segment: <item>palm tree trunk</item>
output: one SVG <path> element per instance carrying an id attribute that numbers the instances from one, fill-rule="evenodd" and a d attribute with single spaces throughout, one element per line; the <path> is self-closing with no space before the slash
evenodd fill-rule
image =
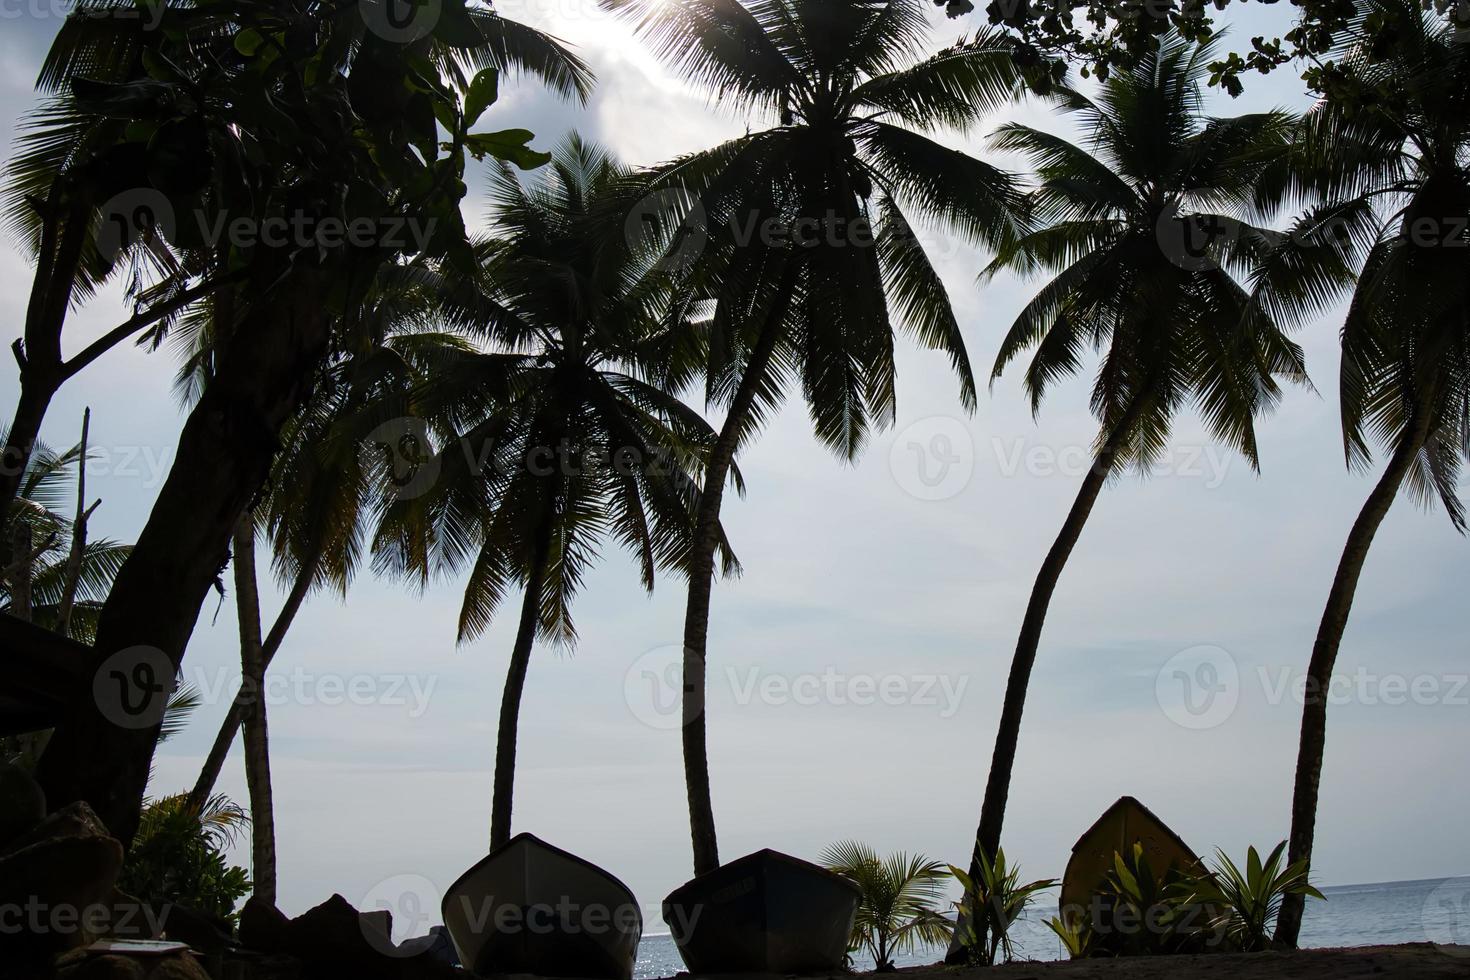
<path id="1" fill-rule="evenodd" d="M 1319 626 L 1306 679 L 1301 730 L 1292 804 L 1292 820 L 1288 851 L 1288 864 L 1303 861 L 1310 863 L 1325 747 L 1328 690 L 1360 576 L 1376 533 L 1391 508 L 1415 460 L 1426 444 L 1433 423 L 1432 396 L 1426 396 L 1416 407 L 1409 433 L 1393 454 L 1381 478 L 1370 493 L 1347 538 Z M 1275 942 L 1294 948 L 1298 939 L 1305 906 L 1305 895 L 1290 894 L 1284 898 L 1274 935 Z"/>
<path id="2" fill-rule="evenodd" d="M 244 723 L 245 767 L 251 815 L 253 883 L 255 896 L 274 906 L 276 899 L 276 860 L 266 701 L 264 694 L 265 661 L 261 633 L 259 593 L 255 556 L 255 531 L 252 512 L 247 510 L 240 519 L 234 535 L 234 579 L 242 665 L 242 688 L 252 691 Z"/>
<path id="3" fill-rule="evenodd" d="M 969 873 L 974 881 L 982 881 L 980 856 L 993 863 L 999 844 L 1018 742 L 1025 701 L 1050 600 L 1092 510 L 1144 408 L 1145 400 L 1140 397 L 1125 413 L 1097 453 L 1058 536 L 1045 559 L 1034 584 L 1011 665 L 978 828 L 976 846 Z M 976 938 L 982 944 L 988 940 L 988 913 L 973 925 Z"/>
<path id="4" fill-rule="evenodd" d="M 11 533 L 11 553 L 15 558 L 7 573 L 11 599 L 8 615 L 26 622 L 31 622 L 33 617 L 32 589 L 33 577 L 33 564 L 31 558 L 34 542 L 31 527 L 22 521 L 17 521 Z"/>
<path id="5" fill-rule="evenodd" d="M 23 340 L 13 345 L 20 376 L 20 395 L 0 462 L 0 526 L 4 525 L 28 464 L 49 404 L 65 378 L 60 340 L 74 291 L 76 273 L 87 240 L 91 211 L 91 194 L 82 186 L 71 188 L 61 179 L 53 183 L 45 209 L 40 245 L 23 331 Z M 0 535 L 0 548 L 8 548 L 9 536 Z M 0 566 L 6 565 L 5 556 L 0 554 Z"/>
<path id="6" fill-rule="evenodd" d="M 86 469 L 90 420 L 90 408 L 85 408 L 80 443 L 80 457 L 78 462 L 76 514 L 71 533 L 70 549 L 66 566 L 63 592 L 58 605 L 56 631 L 64 636 L 70 636 L 70 625 L 87 545 L 87 525 L 92 511 L 86 505 Z"/>
<path id="7" fill-rule="evenodd" d="M 705 472 L 690 557 L 690 580 L 685 623 L 682 668 L 682 736 L 684 765 L 696 877 L 720 867 L 709 777 L 705 709 L 707 643 L 715 557 L 720 541 L 720 518 L 723 495 L 743 429 L 753 408 L 760 381 L 774 354 L 780 335 L 779 323 L 793 285 L 789 274 L 776 308 L 766 319 L 711 453 Z"/>
<path id="8" fill-rule="evenodd" d="M 496 849 L 510 841 L 515 775 L 519 714 L 529 663 L 540 621 L 540 609 L 554 526 L 553 519 L 548 516 L 538 530 L 532 562 L 529 571 L 516 638 L 502 695 L 497 740 L 492 809 L 491 850 Z"/>
<path id="9" fill-rule="evenodd" d="M 211 795 L 233 744 L 235 736 L 246 716 L 251 696 L 249 687 L 242 677 L 242 683 L 223 720 L 189 797 L 189 806 L 199 811 Z M 262 647 L 262 675 L 269 667 L 313 584 L 319 557 L 313 556 L 312 560 L 302 567 Z"/>
<path id="10" fill-rule="evenodd" d="M 99 620 L 95 648 L 99 659 L 144 647 L 158 651 L 177 669 L 205 598 L 224 565 L 235 526 L 267 478 L 283 426 L 308 398 L 318 367 L 328 352 L 333 320 L 321 298 L 325 276 L 322 270 L 298 267 L 276 301 L 254 303 L 223 345 L 218 371 L 185 422 L 170 472 L 130 555 L 119 572 Z M 78 800 L 87 802 L 116 838 L 128 846 L 134 835 L 159 727 L 128 728 L 111 721 L 89 691 L 75 700 L 41 760 L 37 776 L 54 807 Z M 257 266 L 260 283 L 277 282 L 285 269 Z"/>

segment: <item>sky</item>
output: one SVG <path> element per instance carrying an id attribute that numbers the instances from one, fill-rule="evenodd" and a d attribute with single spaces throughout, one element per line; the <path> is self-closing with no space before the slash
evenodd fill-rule
<path id="1" fill-rule="evenodd" d="M 1096 426 L 1086 407 L 1091 371 L 1058 386 L 1034 418 L 1014 376 L 1006 376 L 966 415 L 945 356 L 901 347 L 898 420 L 849 465 L 815 443 L 800 399 L 789 404 L 741 461 L 750 492 L 724 511 L 745 575 L 715 585 L 710 636 L 709 760 L 723 858 L 771 847 L 810 859 L 841 838 L 964 864 L 971 850 L 1011 651 L 1034 575 L 1074 496 Z M 1337 417 L 1337 310 L 1300 329 L 1316 390 L 1289 390 L 1278 412 L 1259 424 L 1262 472 L 1209 441 L 1194 415 L 1179 417 L 1168 460 L 1148 478 L 1126 474 L 1103 493 L 1054 597 L 1032 682 L 1006 818 L 1005 850 L 1031 877 L 1060 876 L 1075 838 L 1119 795 L 1142 799 L 1200 853 L 1272 846 L 1287 836 L 1300 711 L 1299 683 L 1343 540 L 1377 473 L 1345 469 Z M 388 903 L 405 931 L 424 931 L 445 887 L 486 852 L 496 716 L 515 620 L 507 614 L 478 642 L 455 647 L 459 582 L 438 582 L 423 596 L 364 575 L 345 598 L 318 594 L 303 611 L 274 664 L 269 706 L 282 909 L 294 915 L 338 892 L 362 908 Z M 1400 500 L 1374 543 L 1339 660 L 1318 823 L 1314 877 L 1324 885 L 1470 874 L 1463 815 L 1470 806 L 1470 689 L 1462 617 L 1470 550 L 1443 514 Z M 609 548 L 576 602 L 576 650 L 536 649 L 523 703 L 514 826 L 586 857 L 623 878 L 644 905 L 648 932 L 662 931 L 657 903 L 692 871 L 671 667 L 682 635 L 683 590 L 672 576 L 646 596 L 627 555 Z M 651 164 L 743 132 L 748 121 L 680 81 L 591 0 L 501 0 L 499 12 L 562 36 L 594 67 L 600 84 L 585 108 L 563 103 L 530 81 L 507 86 L 486 122 L 531 128 L 545 147 L 574 127 L 634 164 Z M 56 447 L 75 443 L 84 406 L 92 407 L 94 531 L 125 541 L 138 534 L 167 469 L 182 421 L 171 352 L 117 349 L 62 390 L 42 433 Z M 188 789 L 239 680 L 232 604 L 208 600 L 188 649 L 183 674 L 206 695 L 186 732 L 159 748 L 152 793 Z M 987 373 L 1004 331 L 1037 284 L 1006 277 L 976 285 L 986 255 L 944 235 L 928 235 L 978 372 Z M 0 0 L 0 124 L 8 136 L 33 102 L 36 67 L 65 10 L 58 0 Z M 31 270 L 13 240 L 0 249 L 0 338 L 7 347 L 20 331 Z M 1309 104 L 1290 69 L 1210 105 L 1221 114 Z M 126 316 L 114 289 L 75 311 L 64 344 L 72 352 Z M 984 148 L 984 133 L 1005 119 L 1070 133 L 1044 105 L 1026 102 L 947 143 L 1017 168 Z M 1282 14 L 1252 7 L 1234 36 L 1280 32 Z M 218 787 L 239 801 L 247 797 L 237 744 Z M 935 48 L 979 21 L 947 22 L 935 14 Z M 473 223 L 485 222 L 481 177 L 465 207 Z M 0 368 L 0 403 L 14 405 L 16 379 Z"/>

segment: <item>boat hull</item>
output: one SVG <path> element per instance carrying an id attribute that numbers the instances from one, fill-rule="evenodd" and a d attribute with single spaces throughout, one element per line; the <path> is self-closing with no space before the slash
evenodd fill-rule
<path id="1" fill-rule="evenodd" d="M 731 862 L 676 889 L 664 902 L 663 915 L 689 971 L 694 974 L 796 974 L 825 972 L 842 969 L 860 897 L 859 889 L 849 881 L 812 863 L 765 849 Z"/>
<path id="2" fill-rule="evenodd" d="M 641 912 L 631 891 L 612 875 L 578 857 L 524 833 L 493 852 L 461 876 L 447 892 L 440 910 L 462 965 L 481 976 L 519 974 L 592 980 L 631 980 L 642 930 Z"/>

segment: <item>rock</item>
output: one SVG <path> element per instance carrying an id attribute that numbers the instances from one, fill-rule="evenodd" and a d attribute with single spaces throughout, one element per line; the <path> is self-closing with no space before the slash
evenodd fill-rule
<path id="1" fill-rule="evenodd" d="M 212 916 L 207 915 L 185 905 L 171 904 L 166 907 L 167 916 L 162 921 L 164 936 L 171 941 L 184 942 L 200 953 L 211 954 L 223 951 L 233 943 L 228 924 Z"/>
<path id="2" fill-rule="evenodd" d="M 469 975 L 440 961 L 427 950 L 394 947 L 391 937 L 391 916 L 385 911 L 361 913 L 340 895 L 335 895 L 293 920 L 288 920 L 276 907 L 252 897 L 242 910 L 240 920 L 240 943 L 253 953 L 292 957 L 300 963 L 301 976 L 310 980 L 337 980 L 338 976 L 362 980 L 462 980 Z"/>
<path id="3" fill-rule="evenodd" d="M 191 953 L 177 953 L 164 956 L 133 956 L 118 954 L 87 956 L 77 959 L 69 958 L 64 962 L 59 962 L 56 975 L 59 980 L 210 980 L 209 975 Z"/>
<path id="4" fill-rule="evenodd" d="M 239 935 L 241 944 L 254 951 L 270 954 L 291 953 L 291 921 L 273 905 L 252 895 L 243 906 L 239 916 Z"/>
<path id="5" fill-rule="evenodd" d="M 0 857 L 0 907 L 17 910 L 23 924 L 19 931 L 0 931 L 0 961 L 9 956 L 21 957 L 58 952 L 89 944 L 106 932 L 111 923 L 110 901 L 123 858 L 122 846 L 109 836 L 62 836 L 37 841 Z"/>
<path id="6" fill-rule="evenodd" d="M 17 766 L 9 764 L 0 764 L 0 847 L 35 827 L 45 819 L 46 813 L 45 794 L 29 773 Z"/>
<path id="7" fill-rule="evenodd" d="M 88 957 L 80 961 L 80 965 L 73 970 L 61 974 L 62 980 L 145 980 L 147 973 L 144 960 L 139 958 L 119 955 L 100 955 Z"/>
<path id="8" fill-rule="evenodd" d="M 0 847 L 0 858 L 41 841 L 63 838 L 111 838 L 108 830 L 87 803 L 78 801 L 71 803 L 49 815 L 29 830 L 11 839 Z"/>

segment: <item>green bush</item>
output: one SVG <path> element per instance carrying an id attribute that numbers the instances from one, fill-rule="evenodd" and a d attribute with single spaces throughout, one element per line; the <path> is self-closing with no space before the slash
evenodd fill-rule
<path id="1" fill-rule="evenodd" d="M 947 943 L 954 925 L 940 911 L 944 882 L 950 877 L 942 863 L 930 861 L 924 856 L 899 853 L 881 859 L 869 846 L 853 841 L 843 841 L 827 849 L 822 859 L 828 869 L 849 879 L 859 887 L 862 896 L 849 944 L 849 952 L 867 951 L 873 959 L 878 973 L 895 970 L 892 956 L 896 953 L 911 952 L 919 942 L 930 944 Z"/>
<path id="2" fill-rule="evenodd" d="M 959 906 L 959 939 L 972 965 L 991 965 L 1014 958 L 1014 948 L 1009 934 L 1011 926 L 1033 902 L 1037 894 L 1056 885 L 1056 879 L 1045 879 L 1021 884 L 1018 867 L 1007 865 L 1003 848 L 999 849 L 992 863 L 978 847 L 974 855 L 980 873 L 977 881 L 961 869 L 951 866 L 951 872 L 965 889 Z"/>
<path id="3" fill-rule="evenodd" d="M 127 856 L 117 884 L 122 890 L 154 906 L 182 905 L 235 925 L 237 903 L 253 888 L 245 869 L 228 865 L 223 851 L 249 819 L 242 809 L 223 796 L 212 797 L 199 811 L 189 807 L 186 793 L 146 803 L 137 834 Z"/>

